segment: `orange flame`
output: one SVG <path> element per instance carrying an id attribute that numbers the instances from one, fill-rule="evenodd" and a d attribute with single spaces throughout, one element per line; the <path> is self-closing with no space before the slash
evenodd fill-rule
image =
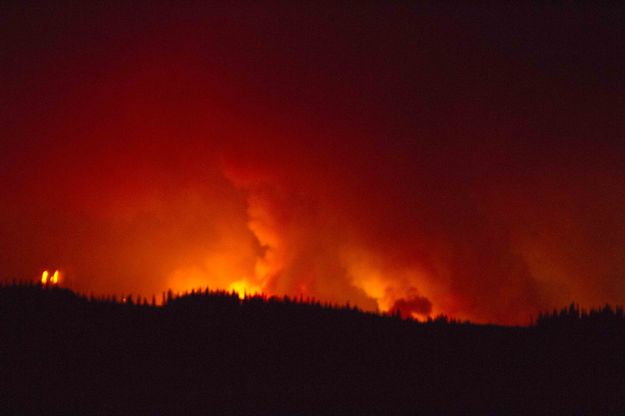
<path id="1" fill-rule="evenodd" d="M 59 270 L 55 270 L 55 272 L 50 277 L 50 272 L 48 270 L 44 270 L 41 277 L 41 283 L 44 285 L 58 285 L 58 284 L 60 280 L 60 272 Z"/>
<path id="2" fill-rule="evenodd" d="M 244 280 L 239 280 L 230 284 L 228 290 L 237 294 L 241 300 L 248 296 L 255 294 L 260 293 L 259 288 L 252 285 L 248 282 Z"/>

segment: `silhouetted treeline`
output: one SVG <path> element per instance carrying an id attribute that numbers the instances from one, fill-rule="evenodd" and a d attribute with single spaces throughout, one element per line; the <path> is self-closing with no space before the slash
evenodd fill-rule
<path id="1" fill-rule="evenodd" d="M 363 312 L 352 306 L 325 305 L 313 299 L 254 296 L 241 300 L 235 293 L 201 290 L 178 296 L 170 292 L 162 295 L 163 306 L 156 306 L 156 299 L 126 296 L 83 297 L 63 288 L 43 288 L 38 285 L 15 285 L 0 287 L 0 414 L 148 414 L 152 415 L 203 414 L 331 415 L 350 414 L 464 415 L 473 414 L 625 414 L 625 323 L 622 307 L 585 311 L 575 305 L 539 316 L 531 327 L 507 327 L 454 322 L 443 316 L 423 323 Z"/>
<path id="2" fill-rule="evenodd" d="M 539 314 L 537 319 L 535 325 L 542 327 L 552 328 L 557 327 L 583 327 L 596 328 L 594 327 L 609 328 L 616 327 L 621 329 L 625 329 L 625 318 L 624 311 L 622 306 L 613 307 L 607 304 L 601 308 L 585 309 L 574 303 L 567 307 L 547 313 L 545 312 Z"/>

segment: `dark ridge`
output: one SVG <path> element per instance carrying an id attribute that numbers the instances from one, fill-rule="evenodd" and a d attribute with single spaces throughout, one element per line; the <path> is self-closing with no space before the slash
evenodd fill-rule
<path id="1" fill-rule="evenodd" d="M 359 311 L 355 307 L 325 305 L 313 300 L 253 296 L 242 300 L 230 292 L 197 291 L 181 296 L 166 293 L 163 306 L 155 306 L 155 299 L 80 296 L 67 289 L 34 285 L 0 286 L 0 414 L 135 414 L 158 415 L 201 414 L 333 415 L 346 414 L 415 415 L 526 414 L 624 414 L 625 408 L 625 321 L 622 308 L 607 307 L 586 312 L 575 305 L 539 316 L 530 327 L 508 327 L 455 322 L 443 316 L 423 323 Z"/>

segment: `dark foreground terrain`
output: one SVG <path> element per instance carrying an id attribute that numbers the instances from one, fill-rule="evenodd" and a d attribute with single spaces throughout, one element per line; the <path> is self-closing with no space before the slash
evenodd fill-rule
<path id="1" fill-rule="evenodd" d="M 348 308 L 328 308 L 286 300 L 255 298 L 244 301 L 226 293 L 197 293 L 171 300 L 163 307 L 86 299 L 66 290 L 19 285 L 0 288 L 0 414 L 145 414 L 160 415 L 199 414 L 338 415 L 342 414 L 477 415 L 537 414 L 548 415 L 625 414 L 625 322 L 622 311 L 607 308 L 584 315 L 573 306 L 554 315 L 542 316 L 533 327 L 518 328 L 450 323 L 443 319 L 423 324 L 367 314 Z"/>

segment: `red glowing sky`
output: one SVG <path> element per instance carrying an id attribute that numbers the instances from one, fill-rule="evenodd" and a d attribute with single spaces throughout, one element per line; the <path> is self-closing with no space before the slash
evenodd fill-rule
<path id="1" fill-rule="evenodd" d="M 184 7 L 155 3 L 36 6 L 3 4 L 1 91 L 0 262 L 3 280 L 37 276 L 44 268 L 63 270 L 66 285 L 84 292 L 153 294 L 171 288 L 181 291 L 202 286 L 256 290 L 272 294 L 303 295 L 338 303 L 350 302 L 368 310 L 387 310 L 394 305 L 422 316 L 441 313 L 483 322 L 526 323 L 535 312 L 576 301 L 586 305 L 625 302 L 625 91 L 623 9 L 616 6 L 461 6 L 379 2 L 356 5 L 266 3 L 188 4 Z"/>

